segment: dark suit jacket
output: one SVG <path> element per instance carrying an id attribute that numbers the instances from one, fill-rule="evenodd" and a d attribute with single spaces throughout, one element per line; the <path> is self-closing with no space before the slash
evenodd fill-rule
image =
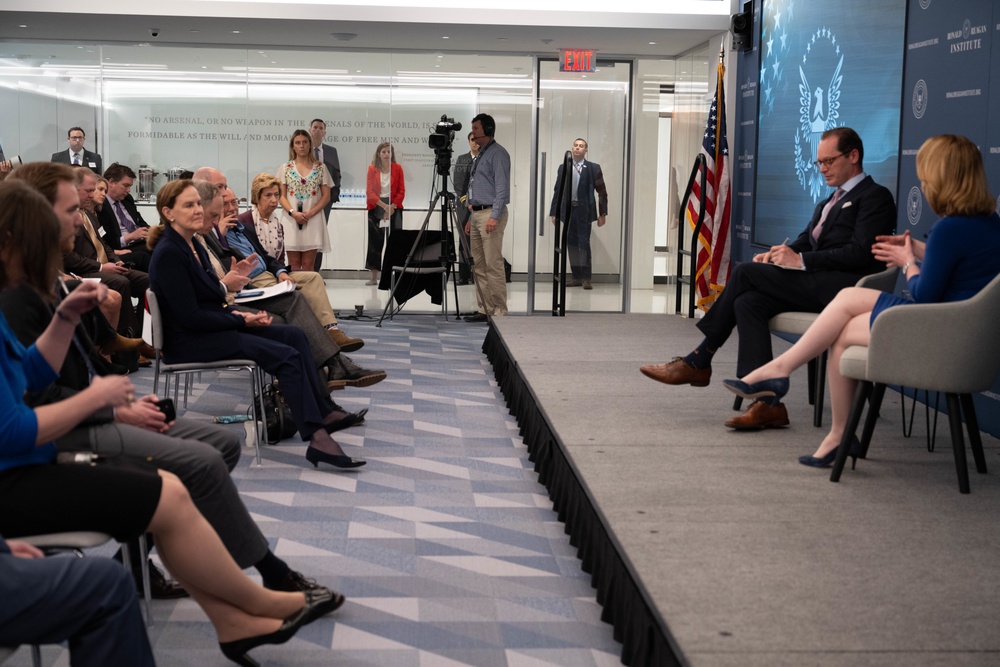
<path id="1" fill-rule="evenodd" d="M 243 318 L 225 308 L 225 289 L 212 269 L 206 251 L 198 244 L 194 245 L 201 261 L 196 260 L 184 238 L 168 226 L 154 249 L 150 269 L 150 287 L 157 297 L 161 312 L 164 336 L 163 357 L 169 364 L 230 358 L 241 348 L 238 332 L 246 329 Z"/>
<path id="2" fill-rule="evenodd" d="M 97 252 L 88 235 L 85 228 L 81 227 L 76 233 L 73 249 L 63 253 L 64 272 L 80 275 L 99 272 L 102 268 L 98 259 Z M 110 261 L 116 261 L 120 259 L 109 245 L 101 239 L 98 231 L 98 239 L 102 243 Z M 98 224 L 94 217 L 88 212 L 84 210 L 83 214 L 88 215 L 97 232 Z"/>
<path id="3" fill-rule="evenodd" d="M 599 164 L 584 159 L 579 180 L 576 200 L 579 204 L 585 201 L 588 208 L 588 220 L 592 222 L 597 220 L 599 216 L 606 216 L 608 208 L 608 196 L 602 170 Z M 549 215 L 559 217 L 561 204 L 557 201 L 559 184 L 562 179 L 563 165 L 560 165 L 557 174 L 555 190 L 551 204 Z"/>
<path id="4" fill-rule="evenodd" d="M 101 154 L 84 149 L 83 152 L 83 166 L 86 166 L 99 175 L 103 175 L 102 162 Z M 60 152 L 53 153 L 50 161 L 70 165 L 71 161 L 69 149 L 68 148 Z"/>
<path id="5" fill-rule="evenodd" d="M 454 168 L 453 189 L 456 196 L 456 204 L 458 215 L 458 222 L 463 225 L 470 215 L 465 201 L 461 200 L 467 193 L 471 172 L 474 161 L 471 152 L 459 156 L 456 160 Z"/>
<path id="6" fill-rule="evenodd" d="M 99 213 L 99 220 L 104 232 L 103 240 L 114 249 L 145 250 L 145 241 L 139 241 L 123 246 L 117 217 L 114 210 L 114 204 L 108 197 Z M 144 220 L 138 211 L 133 197 L 130 193 L 122 200 L 122 204 L 137 226 L 149 227 L 148 223 Z"/>
<path id="7" fill-rule="evenodd" d="M 339 202 L 342 182 L 342 177 L 338 153 L 336 148 L 330 145 L 322 143 L 323 155 L 323 160 L 329 174 L 334 184 L 331 188 L 330 195 L 330 199 L 325 208 L 326 217 L 329 218 L 330 211 L 333 204 Z"/>
<path id="8" fill-rule="evenodd" d="M 877 235 L 887 235 L 893 232 L 896 219 L 896 208 L 891 192 L 884 187 L 876 184 L 869 175 L 848 192 L 833 206 L 823 226 L 818 240 L 813 238 L 812 233 L 821 216 L 829 197 L 817 205 L 809 225 L 789 246 L 803 257 L 804 265 L 808 271 L 842 271 L 860 276 L 881 271 L 886 267 L 872 256 L 871 249 Z"/>

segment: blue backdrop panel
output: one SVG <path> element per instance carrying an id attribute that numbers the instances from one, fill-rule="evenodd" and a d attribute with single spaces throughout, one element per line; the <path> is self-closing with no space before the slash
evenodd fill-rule
<path id="1" fill-rule="evenodd" d="M 898 155 L 900 88 L 902 82 L 905 0 L 843 0 L 839 2 L 807 2 L 803 0 L 769 0 L 764 3 L 761 17 L 758 138 L 756 146 L 755 211 L 752 242 L 771 246 L 798 235 L 805 226 L 816 204 L 831 193 L 813 162 L 821 132 L 839 125 L 856 128 L 865 143 L 864 169 L 877 181 L 895 192 Z"/>
<path id="2" fill-rule="evenodd" d="M 749 261 L 752 256 L 749 245 L 752 231 L 753 217 L 755 158 L 757 133 L 758 104 L 760 97 L 758 78 L 760 63 L 759 32 L 753 31 L 753 49 L 746 51 L 737 51 L 731 61 L 737 68 L 737 85 L 735 109 L 736 124 L 733 134 L 738 151 L 730 153 L 736 157 L 732 160 L 731 257 L 733 262 Z M 760 1 L 753 2 L 753 26 L 760 26 Z"/>

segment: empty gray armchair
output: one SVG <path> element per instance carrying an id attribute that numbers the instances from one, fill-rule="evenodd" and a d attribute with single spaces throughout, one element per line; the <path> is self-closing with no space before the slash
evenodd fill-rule
<path id="1" fill-rule="evenodd" d="M 1000 347 L 996 341 L 1000 326 L 1000 275 L 972 298 L 959 302 L 905 305 L 888 309 L 877 317 L 872 327 L 869 347 L 853 346 L 847 349 L 841 358 L 840 369 L 844 377 L 861 380 L 831 475 L 831 482 L 839 481 L 850 447 L 850 440 L 859 425 L 865 402 L 871 399 L 862 440 L 862 459 L 866 453 L 886 385 L 899 385 L 937 391 L 946 395 L 956 468 L 960 492 L 969 494 L 969 480 L 962 429 L 962 414 L 968 427 L 970 443 L 978 472 L 986 473 L 986 464 L 971 394 L 990 389 L 1000 370 Z"/>

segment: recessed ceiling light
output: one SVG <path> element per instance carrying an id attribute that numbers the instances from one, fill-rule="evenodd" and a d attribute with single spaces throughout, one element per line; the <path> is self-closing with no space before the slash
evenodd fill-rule
<path id="1" fill-rule="evenodd" d="M 191 33 L 200 33 L 200 30 L 198 29 L 189 29 L 188 32 Z"/>
<path id="2" fill-rule="evenodd" d="M 654 41 L 651 41 L 647 43 L 650 45 L 655 45 L 658 43 Z"/>
<path id="3" fill-rule="evenodd" d="M 234 34 L 238 34 L 241 32 L 238 30 L 232 30 L 232 33 Z"/>
<path id="4" fill-rule="evenodd" d="M 442 39 L 449 39 L 449 36 L 442 36 Z"/>
<path id="5" fill-rule="evenodd" d="M 20 23 L 19 28 L 26 28 L 29 26 L 26 24 L 21 24 Z"/>

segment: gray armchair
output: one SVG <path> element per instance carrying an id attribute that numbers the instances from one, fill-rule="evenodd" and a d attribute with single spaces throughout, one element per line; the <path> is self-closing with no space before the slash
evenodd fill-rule
<path id="1" fill-rule="evenodd" d="M 840 369 L 843 375 L 860 381 L 845 431 L 831 475 L 831 481 L 838 482 L 849 452 L 851 438 L 859 425 L 865 402 L 871 400 L 861 442 L 863 459 L 867 451 L 886 385 L 900 385 L 941 392 L 946 395 L 956 468 L 960 493 L 969 493 L 969 480 L 962 429 L 963 413 L 968 428 L 970 444 L 978 473 L 986 473 L 986 464 L 971 394 L 990 389 L 1000 370 L 1000 347 L 995 340 L 1000 327 L 1000 275 L 973 297 L 959 302 L 900 306 L 886 310 L 873 323 L 869 347 L 850 346 L 841 358 Z"/>

